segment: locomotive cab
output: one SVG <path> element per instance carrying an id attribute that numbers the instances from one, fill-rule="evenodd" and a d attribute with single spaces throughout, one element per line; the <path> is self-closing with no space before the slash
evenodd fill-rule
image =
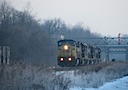
<path id="1" fill-rule="evenodd" d="M 63 66 L 75 66 L 75 65 L 76 61 L 75 63 L 76 55 L 76 42 L 73 40 L 61 40 L 59 41 L 58 42 L 58 65 Z"/>

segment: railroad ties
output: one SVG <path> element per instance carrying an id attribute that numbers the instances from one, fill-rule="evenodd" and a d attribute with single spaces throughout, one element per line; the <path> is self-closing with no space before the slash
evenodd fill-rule
<path id="1" fill-rule="evenodd" d="M 10 58 L 10 47 L 6 46 L 0 46 L 0 64 L 9 64 Z"/>

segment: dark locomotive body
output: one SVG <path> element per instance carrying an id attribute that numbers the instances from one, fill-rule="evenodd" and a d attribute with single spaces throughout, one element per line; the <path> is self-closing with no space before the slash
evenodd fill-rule
<path id="1" fill-rule="evenodd" d="M 63 67 L 66 66 L 70 67 L 71 66 L 79 66 L 83 65 L 96 63 L 100 61 L 101 52 L 100 48 L 86 44 L 80 43 L 82 42 L 77 42 L 73 40 L 62 40 L 58 41 L 58 65 Z"/>

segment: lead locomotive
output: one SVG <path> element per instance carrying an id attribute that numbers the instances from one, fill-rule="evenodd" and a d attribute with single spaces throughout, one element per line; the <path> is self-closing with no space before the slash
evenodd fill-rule
<path id="1" fill-rule="evenodd" d="M 69 40 L 65 39 L 66 40 L 62 40 L 58 41 L 58 65 L 63 67 L 66 66 L 70 67 L 71 65 L 71 67 L 74 66 L 79 66 L 89 64 L 93 64 L 101 61 L 101 49 L 95 46 L 87 45 L 89 44 L 84 44 L 80 42 L 77 42 L 73 40 Z"/>

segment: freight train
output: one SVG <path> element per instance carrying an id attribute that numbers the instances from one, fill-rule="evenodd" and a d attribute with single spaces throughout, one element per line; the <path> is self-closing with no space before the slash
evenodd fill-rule
<path id="1" fill-rule="evenodd" d="M 88 44 L 84 44 L 80 42 L 78 42 L 74 40 L 64 39 L 65 40 L 60 40 L 56 43 L 58 43 L 58 65 L 64 67 L 71 67 L 80 66 L 84 65 L 97 63 L 101 61 L 101 49 L 95 46 L 90 45 Z"/>

